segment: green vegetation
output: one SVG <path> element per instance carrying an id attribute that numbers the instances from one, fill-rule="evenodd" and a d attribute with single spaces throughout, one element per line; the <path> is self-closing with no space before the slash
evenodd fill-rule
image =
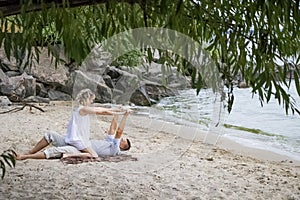
<path id="1" fill-rule="evenodd" d="M 14 156 L 17 154 L 13 151 L 15 150 L 10 149 L 5 151 L 0 155 L 0 168 L 2 169 L 2 173 L 1 178 L 3 179 L 5 175 L 6 171 L 6 165 L 10 166 L 11 167 L 15 167 L 15 161 Z"/>
<path id="2" fill-rule="evenodd" d="M 139 66 L 142 64 L 143 64 L 143 59 L 145 56 L 141 51 L 137 50 L 133 50 L 121 56 L 116 60 L 112 62 L 112 65 L 115 66 L 128 66 L 132 67 Z"/>
<path id="3" fill-rule="evenodd" d="M 283 136 L 278 135 L 270 133 L 265 132 L 259 129 L 247 128 L 245 127 L 232 125 L 228 124 L 224 124 L 224 127 L 232 129 L 244 131 L 260 135 L 275 137 L 278 137 L 283 138 Z"/>
<path id="4" fill-rule="evenodd" d="M 277 0 L 219 1 L 203 0 L 199 1 L 193 0 L 169 0 L 147 1 L 134 0 L 114 1 L 94 1 L 94 6 L 91 0 L 81 2 L 69 0 L 58 4 L 53 1 L 28 1 L 18 9 L 11 10 L 5 9 L 5 5 L 0 8 L 0 13 L 4 13 L 1 19 L 0 45 L 4 48 L 8 58 L 12 55 L 24 55 L 25 50 L 36 53 L 27 55 L 38 57 L 39 53 L 38 45 L 49 49 L 49 53 L 59 58 L 52 45 L 58 43 L 63 45 L 68 58 L 78 63 L 82 62 L 94 45 L 116 34 L 129 29 L 145 27 L 159 27 L 174 30 L 184 34 L 201 44 L 207 44 L 206 49 L 211 55 L 220 73 L 221 78 L 228 89 L 226 98 L 229 113 L 234 99 L 233 92 L 233 80 L 239 73 L 243 78 L 253 89 L 253 93 L 258 93 L 262 103 L 267 102 L 273 97 L 277 99 L 279 104 L 283 105 L 286 111 L 299 112 L 293 99 L 284 88 L 290 86 L 291 78 L 294 77 L 298 94 L 300 94 L 299 71 L 300 53 L 300 6 L 298 0 L 285 1 Z M 163 50 L 148 48 L 142 50 L 151 62 L 154 50 L 159 51 L 162 61 L 178 67 L 178 71 L 186 73 L 191 66 L 186 60 Z M 198 92 L 204 84 L 199 69 L 193 68 L 191 75 Z M 284 66 L 279 66 L 276 61 L 282 62 Z M 32 8 L 39 10 L 33 12 Z M 70 8 L 73 6 L 81 7 Z"/>
<path id="5" fill-rule="evenodd" d="M 61 60 L 53 45 L 60 44 L 64 47 L 65 53 L 69 60 L 80 64 L 90 52 L 94 45 L 116 34 L 126 30 L 145 27 L 159 27 L 177 31 L 186 35 L 201 44 L 207 44 L 205 48 L 209 52 L 217 67 L 224 84 L 228 89 L 226 97 L 228 104 L 228 110 L 230 113 L 234 98 L 233 92 L 233 80 L 240 73 L 244 81 L 253 88 L 253 93 L 258 93 L 262 104 L 269 101 L 273 97 L 277 99 L 279 104 L 283 105 L 286 112 L 300 113 L 293 99 L 284 88 L 290 86 L 292 77 L 294 78 L 297 91 L 300 96 L 300 85 L 299 81 L 300 73 L 300 5 L 299 0 L 230 0 L 226 1 L 216 0 L 159 0 L 155 1 L 137 0 L 129 0 L 75 1 L 71 0 L 55 1 L 48 0 L 36 1 L 22 1 L 24 5 L 19 5 L 19 1 L 2 1 L 0 8 L 1 23 L 0 42 L 0 47 L 4 49 L 8 59 L 12 56 L 22 60 L 24 55 L 28 55 L 28 60 L 33 57 L 39 58 L 39 47 L 44 47 L 55 57 L 57 62 Z M 204 85 L 200 71 L 184 59 L 165 50 L 149 48 L 145 48 L 133 52 L 129 52 L 118 59 L 114 64 L 121 65 L 139 65 L 141 55 L 146 55 L 149 62 L 153 61 L 154 51 L 158 51 L 160 56 L 159 61 L 177 67 L 182 73 L 191 75 L 193 83 L 198 92 Z M 5 151 L 1 156 L 2 179 L 5 173 L 5 163 L 12 167 L 14 166 L 13 151 Z M 248 131 L 260 134 L 265 134 L 258 130 L 253 129 Z M 278 65 L 277 61 L 283 62 L 282 66 Z"/>

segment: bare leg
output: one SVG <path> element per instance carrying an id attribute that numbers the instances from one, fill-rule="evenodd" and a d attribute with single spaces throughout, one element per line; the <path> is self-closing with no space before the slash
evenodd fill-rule
<path id="1" fill-rule="evenodd" d="M 126 122 L 127 117 L 130 113 L 132 111 L 126 111 L 126 112 L 123 116 L 120 123 L 118 128 L 117 131 L 115 138 L 120 138 L 123 132 Z"/>
<path id="2" fill-rule="evenodd" d="M 45 138 L 44 136 L 34 147 L 34 148 L 29 151 L 25 154 L 34 154 L 38 152 L 49 145 L 49 144 Z"/>
<path id="3" fill-rule="evenodd" d="M 91 148 L 85 148 L 79 151 L 82 152 L 84 154 L 89 154 L 91 158 L 92 157 L 98 157 L 97 153 Z"/>
<path id="4" fill-rule="evenodd" d="M 117 128 L 117 124 L 118 118 L 119 115 L 114 115 L 114 116 L 111 122 L 110 128 L 108 134 L 110 135 L 114 135 Z"/>
<path id="5" fill-rule="evenodd" d="M 20 160 L 33 159 L 46 159 L 46 154 L 45 156 L 44 152 L 39 152 L 32 154 L 25 155 L 27 154 L 25 154 L 21 155 L 23 154 L 18 154 L 15 158 L 16 160 Z"/>

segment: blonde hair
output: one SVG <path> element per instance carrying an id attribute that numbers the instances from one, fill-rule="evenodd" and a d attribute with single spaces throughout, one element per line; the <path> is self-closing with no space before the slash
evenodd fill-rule
<path id="1" fill-rule="evenodd" d="M 95 93 L 94 93 L 89 89 L 84 89 L 82 90 L 77 94 L 76 99 L 77 100 L 79 104 L 84 105 L 88 102 L 86 101 L 92 98 L 95 98 Z"/>

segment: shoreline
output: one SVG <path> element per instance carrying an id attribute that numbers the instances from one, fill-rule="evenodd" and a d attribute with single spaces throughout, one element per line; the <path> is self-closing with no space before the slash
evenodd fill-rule
<path id="1" fill-rule="evenodd" d="M 298 115 L 284 114 L 282 108 L 279 107 L 277 102 L 271 101 L 262 108 L 257 98 L 251 98 L 251 91 L 245 89 L 241 89 L 235 92 L 236 100 L 234 104 L 233 110 L 230 114 L 224 110 L 219 120 L 226 125 L 228 125 L 228 127 L 219 126 L 216 130 L 218 134 L 249 148 L 260 149 L 276 153 L 286 157 L 290 157 L 294 160 L 300 160 L 299 144 L 299 135 L 296 126 L 300 123 Z M 209 128 L 214 127 L 213 122 L 217 124 L 217 120 L 218 116 L 214 112 L 216 108 L 211 95 L 207 90 L 201 90 L 200 94 L 196 96 L 194 90 L 185 90 L 175 97 L 166 98 L 159 104 L 157 111 L 154 109 L 153 113 L 163 120 L 173 121 L 175 123 L 185 124 L 193 126 L 192 122 L 197 126 L 203 126 L 203 131 L 210 131 Z M 161 114 L 159 110 L 165 110 L 166 112 Z M 174 103 L 174 101 L 180 101 L 178 102 Z"/>
<path id="2" fill-rule="evenodd" d="M 202 130 L 195 127 L 189 127 L 185 125 L 179 124 L 172 122 L 168 122 L 158 119 L 151 119 L 158 122 L 162 124 L 166 123 L 178 128 L 171 129 L 169 126 L 167 130 L 163 131 L 170 132 L 176 130 L 177 134 L 175 132 L 174 134 L 186 139 L 197 142 L 201 142 L 204 144 L 211 145 L 212 147 L 216 147 L 227 150 L 239 155 L 246 156 L 265 161 L 277 162 L 284 163 L 297 166 L 300 166 L 300 160 L 294 158 L 290 156 L 281 154 L 270 150 L 252 147 L 237 142 L 232 139 L 228 138 L 222 133 L 218 133 L 216 134 L 212 133 L 208 133 Z M 191 133 L 195 130 L 196 134 Z"/>
<path id="3" fill-rule="evenodd" d="M 218 130 L 213 130 L 208 133 L 208 132 L 196 126 L 190 126 L 174 122 L 165 121 L 161 119 L 157 119 L 144 115 L 137 115 L 133 114 L 131 117 L 136 121 L 146 121 L 151 123 L 146 124 L 146 126 L 141 128 L 151 129 L 168 133 L 171 133 L 184 139 L 186 139 L 192 142 L 200 142 L 204 144 L 209 146 L 221 148 L 245 156 L 249 156 L 256 159 L 260 159 L 265 161 L 280 162 L 289 163 L 293 165 L 300 166 L 300 159 L 296 159 L 290 156 L 281 154 L 267 149 L 258 148 L 237 142 L 232 139 L 227 137 L 224 133 L 220 133 L 224 128 L 224 127 Z M 41 107 L 65 106 L 71 108 L 65 112 L 71 113 L 72 101 L 53 101 L 48 104 L 46 103 L 37 104 L 39 103 L 32 103 L 35 105 L 41 105 Z M 97 104 L 99 105 L 110 106 L 109 104 Z M 102 131 L 106 131 L 104 129 L 102 126 Z M 63 122 L 66 124 L 67 120 Z M 94 122 L 94 129 L 96 125 Z M 39 112 L 38 110 L 33 112 Z M 9 106 L 12 107 L 17 107 L 15 106 Z"/>
<path id="4" fill-rule="evenodd" d="M 300 165 L 270 152 L 248 149 L 223 137 L 219 137 L 217 145 L 211 145 L 203 142 L 206 133 L 193 127 L 183 126 L 139 116 L 133 114 L 128 117 L 124 132 L 125 136 L 130 138 L 132 145 L 131 151 L 124 153 L 136 157 L 138 161 L 104 162 L 91 162 L 76 164 L 64 164 L 59 159 L 43 160 L 33 160 L 17 161 L 15 169 L 7 167 L 5 178 L 0 181 L 0 199 L 76 199 L 171 199 L 286 199 L 300 199 L 299 181 L 300 177 Z M 31 110 L 27 107 L 20 111 L 14 113 L 0 114 L 1 127 L 0 132 L 0 150 L 5 150 L 14 146 L 17 152 L 24 152 L 33 147 L 46 131 L 54 130 L 59 133 L 65 132 L 71 111 L 71 102 L 52 102 L 48 104 L 36 104 L 47 112 L 42 112 L 36 109 Z M 110 123 L 111 116 L 96 116 L 91 118 L 91 138 L 96 139 L 103 139 Z"/>

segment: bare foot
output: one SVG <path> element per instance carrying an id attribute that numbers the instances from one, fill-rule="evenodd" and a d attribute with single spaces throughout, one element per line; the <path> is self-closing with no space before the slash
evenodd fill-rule
<path id="1" fill-rule="evenodd" d="M 26 155 L 18 154 L 17 154 L 14 156 L 15 160 L 25 160 L 26 159 Z"/>

